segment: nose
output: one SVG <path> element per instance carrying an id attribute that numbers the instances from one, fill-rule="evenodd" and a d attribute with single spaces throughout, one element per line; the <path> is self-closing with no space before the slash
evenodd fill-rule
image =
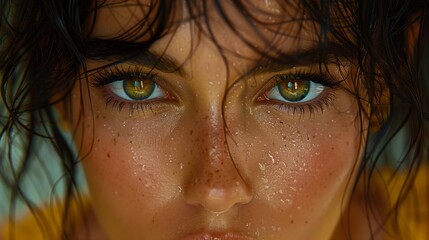
<path id="1" fill-rule="evenodd" d="M 193 147 L 196 153 L 192 170 L 187 180 L 184 191 L 185 199 L 187 204 L 200 206 L 213 213 L 221 213 L 226 212 L 234 206 L 250 202 L 252 198 L 252 193 L 251 189 L 239 171 L 231 156 L 226 140 L 226 136 L 222 117 L 215 117 L 207 118 L 207 117 L 195 126 L 200 130 L 195 137 L 199 139 Z"/>

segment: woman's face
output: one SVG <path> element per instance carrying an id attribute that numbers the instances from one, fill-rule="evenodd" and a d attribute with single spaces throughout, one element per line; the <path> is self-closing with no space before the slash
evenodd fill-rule
<path id="1" fill-rule="evenodd" d="M 259 59 L 260 55 L 224 25 L 216 11 L 208 11 L 213 33 L 219 45 L 207 36 L 207 27 L 199 27 L 192 21 L 180 21 L 190 14 L 184 8 L 178 10 L 174 21 L 176 27 L 154 43 L 148 52 L 139 58 L 100 70 L 76 86 L 73 97 L 74 124 L 84 129 L 84 135 L 78 134 L 74 137 L 81 154 L 95 214 L 103 230 L 112 239 L 326 239 L 332 234 L 341 215 L 343 199 L 347 199 L 348 180 L 353 179 L 353 168 L 359 159 L 361 135 L 356 118 L 358 110 L 354 97 L 343 90 L 354 74 L 353 66 L 345 61 L 341 68 L 335 62 L 319 69 L 318 58 L 303 60 L 301 64 L 275 64 Z M 134 22 L 145 18 L 144 9 L 131 5 L 113 5 L 100 10 L 92 37 L 105 38 L 116 36 L 130 29 Z M 317 25 L 293 21 L 281 26 L 284 36 L 280 37 L 267 30 L 260 30 L 273 46 L 288 54 L 306 51 L 317 45 Z M 259 41 L 246 21 L 227 2 L 226 11 L 235 22 L 238 33 L 251 41 L 250 45 L 265 51 L 270 45 Z M 273 14 L 282 10 L 272 2 L 266 1 L 257 7 Z M 88 59 L 87 65 L 90 70 L 103 66 L 110 61 Z M 338 87 L 323 86 L 344 80 Z M 289 15 L 301 15 L 295 8 Z M 278 21 L 260 16 L 266 21 Z"/>

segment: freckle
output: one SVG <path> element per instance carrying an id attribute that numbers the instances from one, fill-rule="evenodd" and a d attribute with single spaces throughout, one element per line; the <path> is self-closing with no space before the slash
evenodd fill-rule
<path id="1" fill-rule="evenodd" d="M 120 133 L 117 133 L 117 137 L 120 137 Z"/>
<path id="2" fill-rule="evenodd" d="M 300 134 L 302 133 L 298 130 L 297 133 Z"/>
<path id="3" fill-rule="evenodd" d="M 291 220 L 290 223 L 293 224 L 294 224 L 294 220 Z"/>
<path id="4" fill-rule="evenodd" d="M 334 150 L 336 148 L 332 147 L 331 146 L 331 150 Z"/>
<path id="5" fill-rule="evenodd" d="M 312 139 L 316 138 L 316 135 L 311 136 L 314 138 Z"/>
<path id="6" fill-rule="evenodd" d="M 193 130 L 191 130 L 190 133 L 191 136 L 193 134 Z"/>
<path id="7" fill-rule="evenodd" d="M 131 145 L 133 142 L 132 140 L 129 141 Z"/>
<path id="8" fill-rule="evenodd" d="M 283 121 L 279 121 L 280 124 L 283 124 Z"/>
<path id="9" fill-rule="evenodd" d="M 87 124 L 86 127 L 89 128 L 90 128 L 90 124 Z"/>
<path id="10" fill-rule="evenodd" d="M 108 154 L 107 152 L 107 158 L 110 158 L 111 157 L 109 152 Z"/>
<path id="11" fill-rule="evenodd" d="M 346 145 L 349 145 L 350 144 L 347 140 L 346 143 Z"/>
<path id="12" fill-rule="evenodd" d="M 308 221 L 306 219 L 305 224 L 308 224 Z"/>
<path id="13" fill-rule="evenodd" d="M 117 142 L 115 137 L 114 139 L 113 137 L 113 144 L 116 145 L 116 141 Z"/>
<path id="14" fill-rule="evenodd" d="M 100 142 L 100 139 L 97 139 L 97 142 Z"/>
<path id="15" fill-rule="evenodd" d="M 329 176 L 332 176 L 332 173 L 330 171 Z"/>

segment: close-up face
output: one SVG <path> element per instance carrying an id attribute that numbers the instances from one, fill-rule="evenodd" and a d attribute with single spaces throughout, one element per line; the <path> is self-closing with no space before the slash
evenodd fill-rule
<path id="1" fill-rule="evenodd" d="M 114 55 L 111 59 L 89 58 L 86 63 L 88 78 L 79 79 L 72 93 L 73 124 L 84 131 L 77 131 L 74 138 L 81 157 L 89 189 L 89 195 L 96 218 L 105 234 L 112 239 L 324 239 L 331 236 L 339 222 L 355 178 L 355 168 L 359 163 L 365 137 L 362 133 L 367 121 L 361 117 L 352 86 L 357 73 L 353 60 L 341 53 L 329 53 L 322 63 L 312 51 L 319 45 L 319 25 L 304 18 L 305 14 L 299 6 L 292 4 L 288 7 L 278 5 L 275 1 L 247 1 L 248 7 L 261 22 L 273 22 L 265 25 L 251 24 L 232 4 L 224 3 L 224 11 L 233 27 L 222 19 L 217 8 L 208 1 L 205 16 L 193 16 L 185 4 L 176 4 L 170 28 L 142 54 L 128 60 L 116 62 Z M 141 6 L 122 2 L 100 8 L 90 37 L 105 39 L 129 33 L 136 22 L 156 18 L 146 12 L 150 5 L 142 0 Z M 293 57 L 302 54 L 302 58 L 289 61 L 273 61 L 282 54 Z M 285 21 L 285 19 L 302 19 L 299 21 Z"/>

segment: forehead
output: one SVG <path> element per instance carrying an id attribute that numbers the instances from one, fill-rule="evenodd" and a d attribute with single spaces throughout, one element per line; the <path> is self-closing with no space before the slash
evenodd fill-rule
<path id="1" fill-rule="evenodd" d="M 152 0 L 110 0 L 102 3 L 97 7 L 95 22 L 89 21 L 92 26 L 87 29 L 91 29 L 90 36 L 103 39 L 126 39 L 134 41 L 142 41 L 150 39 L 150 35 L 155 33 L 161 24 L 167 25 L 166 33 L 175 31 L 180 25 L 192 23 L 192 31 L 194 35 L 207 37 L 212 39 L 224 49 L 231 50 L 231 41 L 254 49 L 264 51 L 268 48 L 276 48 L 282 52 L 287 52 L 287 49 L 304 49 L 312 47 L 318 41 L 320 25 L 309 18 L 304 7 L 294 1 L 261 0 L 233 1 L 195 1 L 191 0 L 185 1 L 169 1 L 165 2 Z"/>

